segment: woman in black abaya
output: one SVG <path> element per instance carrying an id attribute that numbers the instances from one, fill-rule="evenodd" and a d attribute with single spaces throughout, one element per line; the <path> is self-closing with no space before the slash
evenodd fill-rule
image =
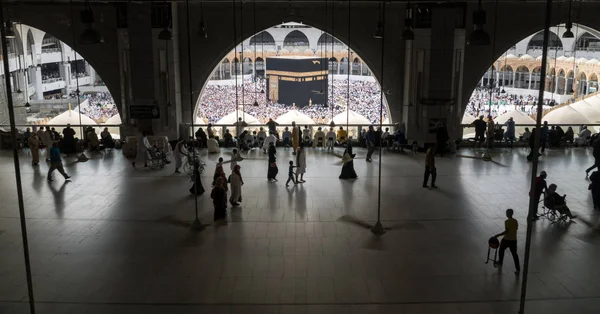
<path id="1" fill-rule="evenodd" d="M 355 156 L 352 151 L 352 144 L 350 138 L 347 142 L 347 144 L 346 149 L 343 156 L 343 164 L 341 173 L 339 177 L 341 179 L 352 179 L 357 178 L 357 175 L 354 169 L 353 164 L 353 160 Z"/>

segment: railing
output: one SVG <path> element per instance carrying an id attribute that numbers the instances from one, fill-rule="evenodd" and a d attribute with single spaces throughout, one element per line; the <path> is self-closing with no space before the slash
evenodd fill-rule
<path id="1" fill-rule="evenodd" d="M 462 141 L 474 139 L 475 135 L 475 127 L 471 124 L 461 124 L 460 126 L 462 129 Z M 568 127 L 572 127 L 574 131 L 574 138 L 577 139 L 580 131 L 581 124 L 570 124 L 548 124 L 549 128 L 553 126 L 560 126 L 566 133 Z M 515 124 L 515 137 L 518 139 L 523 133 L 525 128 L 529 128 L 529 131 L 536 127 L 536 124 Z M 593 134 L 595 129 L 600 132 L 600 124 L 586 124 L 587 127 Z M 506 133 L 506 125 L 502 124 L 496 124 L 496 128 L 501 127 Z M 487 139 L 487 129 L 485 133 Z"/>
<path id="2" fill-rule="evenodd" d="M 367 130 L 370 125 L 372 125 L 377 128 L 379 124 L 335 124 L 333 128 L 336 134 L 340 127 L 347 131 L 348 136 L 357 139 L 363 129 Z M 236 130 L 236 125 L 228 124 L 229 125 L 213 124 L 212 127 L 216 136 L 222 139 L 227 129 L 233 137 L 237 137 Z M 193 128 L 191 124 L 182 124 L 183 127 L 187 128 L 188 136 L 193 136 L 198 129 L 201 128 L 206 132 L 207 124 L 194 124 Z M 331 124 L 314 124 L 308 126 L 313 137 L 320 127 L 325 134 L 330 130 Z M 251 124 L 243 128 L 251 133 L 255 131 L 258 133 L 261 127 L 268 134 L 268 127 L 264 124 L 256 124 L 258 125 Z M 279 124 L 276 128 L 280 138 L 286 127 L 291 130 L 292 124 Z M 383 124 L 382 129 L 384 132 L 386 128 L 389 128 L 392 134 L 395 130 L 395 124 Z M 304 124 L 298 123 L 296 126 L 304 129 Z"/>

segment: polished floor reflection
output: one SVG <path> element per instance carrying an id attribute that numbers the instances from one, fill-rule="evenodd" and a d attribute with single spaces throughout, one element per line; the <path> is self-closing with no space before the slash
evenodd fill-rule
<path id="1" fill-rule="evenodd" d="M 359 178 L 352 181 L 339 181 L 339 158 L 322 151 L 308 150 L 306 182 L 286 189 L 287 162 L 293 157 L 289 151 L 279 150 L 279 183 L 266 182 L 267 156 L 255 151 L 242 163 L 243 201 L 239 208 L 228 209 L 229 225 L 212 226 L 212 204 L 209 187 L 217 155 L 206 156 L 207 166 L 204 183 L 207 193 L 197 199 L 201 220 L 209 226 L 201 233 L 188 228 L 194 216 L 194 199 L 189 195 L 190 177 L 173 174 L 173 164 L 162 170 L 134 169 L 118 150 L 106 155 L 95 155 L 86 163 L 77 163 L 74 157 L 66 159 L 66 171 L 74 178 L 67 184 L 57 173 L 52 184 L 44 180 L 48 165 L 32 168 L 26 155 L 22 155 L 22 173 L 36 302 L 40 313 L 496 313 L 516 313 L 521 280 L 513 274 L 512 259 L 508 255 L 503 272 L 484 264 L 488 237 L 503 230 L 505 208 L 513 208 L 519 221 L 519 254 L 523 257 L 530 165 L 525 161 L 526 151 L 521 149 L 497 154 L 495 163 L 460 157 L 437 158 L 439 190 L 421 188 L 425 156 L 383 153 L 381 217 L 389 232 L 379 239 L 363 227 L 343 221 L 350 217 L 371 224 L 377 217 L 378 156 L 370 163 L 356 159 L 355 166 Z M 546 220 L 536 221 L 532 244 L 527 313 L 600 313 L 600 249 L 599 212 L 593 209 L 584 169 L 593 163 L 590 149 L 550 150 L 541 158 L 540 169 L 548 171 L 548 183 L 557 183 L 559 192 L 567 194 L 568 206 L 581 217 L 571 224 L 551 224 Z M 12 155 L 4 150 L 0 156 L 0 313 L 27 313 L 28 308 Z"/>

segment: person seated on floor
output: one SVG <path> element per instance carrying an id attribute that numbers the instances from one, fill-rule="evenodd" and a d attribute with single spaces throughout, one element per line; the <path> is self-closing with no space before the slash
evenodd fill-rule
<path id="1" fill-rule="evenodd" d="M 256 136 L 257 136 L 257 144 L 260 146 L 262 146 L 264 142 L 267 137 L 267 135 L 263 128 L 264 127 L 260 127 L 259 131 Z"/>
<path id="2" fill-rule="evenodd" d="M 207 142 L 207 136 L 205 132 L 204 132 L 202 128 L 199 128 L 195 133 L 196 138 L 198 141 L 200 145 L 200 147 L 205 147 Z"/>
<path id="3" fill-rule="evenodd" d="M 337 132 L 337 139 L 340 145 L 344 144 L 346 142 L 347 138 L 347 131 L 343 129 L 344 128 L 340 126 L 339 130 Z"/>
<path id="4" fill-rule="evenodd" d="M 560 145 L 560 139 L 556 130 L 556 127 L 552 125 L 548 133 L 548 141 L 549 147 L 556 147 Z"/>
<path id="5" fill-rule="evenodd" d="M 97 135 L 94 129 L 92 127 L 88 132 L 86 136 L 88 144 L 88 148 L 90 151 L 94 151 L 99 149 L 99 140 Z"/>
<path id="6" fill-rule="evenodd" d="M 224 146 L 226 147 L 235 146 L 235 145 L 232 134 L 230 132 L 227 128 L 225 131 L 225 134 L 223 135 L 224 141 Z"/>
<path id="7" fill-rule="evenodd" d="M 584 145 L 584 144 L 588 138 L 590 138 L 592 134 L 590 130 L 589 131 L 586 125 L 583 125 L 578 137 L 575 143 L 579 146 Z"/>
<path id="8" fill-rule="evenodd" d="M 220 151 L 219 143 L 218 142 L 214 137 L 210 137 L 207 141 L 207 145 L 208 153 L 219 153 Z"/>
<path id="9" fill-rule="evenodd" d="M 321 127 L 318 127 L 318 130 L 314 133 L 313 147 L 324 147 L 325 143 L 325 133 L 323 132 Z"/>
<path id="10" fill-rule="evenodd" d="M 565 197 L 566 199 L 566 194 L 561 196 L 556 192 L 557 188 L 557 184 L 550 184 L 546 192 L 546 196 L 545 204 L 551 204 L 552 208 L 557 211 L 561 214 L 565 215 L 571 219 L 578 217 L 572 214 L 568 207 L 567 208 Z"/>
<path id="11" fill-rule="evenodd" d="M 330 127 L 329 131 L 327 132 L 326 137 L 327 148 L 328 150 L 331 149 L 333 150 L 335 142 L 336 136 L 337 136 L 335 131 L 333 127 Z"/>
<path id="12" fill-rule="evenodd" d="M 521 136 L 521 140 L 525 142 L 528 142 L 530 138 L 532 133 L 530 131 L 528 127 L 526 127 L 524 132 Z"/>
<path id="13" fill-rule="evenodd" d="M 115 148 L 115 143 L 112 137 L 112 136 L 108 130 L 108 128 L 104 128 L 104 129 L 101 133 L 101 142 L 105 149 L 106 148 Z"/>
<path id="14" fill-rule="evenodd" d="M 401 128 L 400 128 L 395 132 L 394 137 L 393 148 L 399 148 L 402 153 L 407 141 L 405 135 Z"/>
<path id="15" fill-rule="evenodd" d="M 305 147 L 310 145 L 311 140 L 312 136 L 312 130 L 307 127 L 309 126 L 305 125 L 305 127 L 302 131 L 303 141 L 305 145 Z"/>
<path id="16" fill-rule="evenodd" d="M 288 127 L 285 127 L 285 128 L 282 134 L 282 142 L 283 146 L 287 148 L 291 144 L 291 140 L 292 134 Z"/>
<path id="17" fill-rule="evenodd" d="M 574 139 L 574 132 L 571 126 L 570 125 L 564 135 L 564 140 L 568 143 L 573 143 Z"/>

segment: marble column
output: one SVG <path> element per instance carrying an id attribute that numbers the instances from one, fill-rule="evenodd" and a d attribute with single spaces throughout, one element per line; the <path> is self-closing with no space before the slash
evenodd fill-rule
<path id="1" fill-rule="evenodd" d="M 515 88 L 516 76 L 516 71 L 513 71 L 512 82 L 512 87 Z"/>
<path id="2" fill-rule="evenodd" d="M 33 79 L 33 85 L 35 89 L 35 99 L 38 100 L 42 100 L 44 99 L 43 94 L 43 85 L 42 80 L 41 67 L 39 67 L 35 66 L 30 69 L 30 74 Z"/>
<path id="3" fill-rule="evenodd" d="M 529 76 L 528 89 L 531 89 L 532 77 L 532 72 L 529 72 Z"/>

